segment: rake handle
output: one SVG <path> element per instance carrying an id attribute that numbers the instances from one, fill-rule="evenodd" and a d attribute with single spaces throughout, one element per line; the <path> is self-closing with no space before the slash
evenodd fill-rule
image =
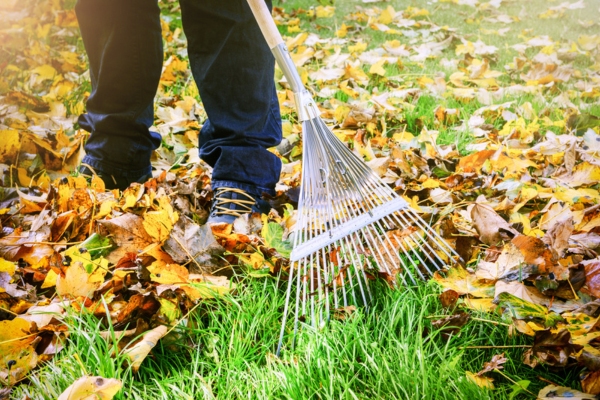
<path id="1" fill-rule="evenodd" d="M 284 42 L 280 33 L 264 0 L 247 0 L 247 1 L 262 32 L 268 44 L 271 49 Z"/>

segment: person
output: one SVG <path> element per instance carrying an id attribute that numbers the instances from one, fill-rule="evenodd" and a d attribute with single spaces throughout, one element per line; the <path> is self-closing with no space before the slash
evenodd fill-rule
<path id="1" fill-rule="evenodd" d="M 280 143 L 282 136 L 280 113 L 274 79 L 274 59 L 245 0 L 179 0 L 184 32 L 188 42 L 188 53 L 192 74 L 208 117 L 202 127 L 199 137 L 199 155 L 213 168 L 212 185 L 215 194 L 208 223 L 231 222 L 243 213 L 268 211 L 267 203 L 260 198 L 265 193 L 272 196 L 281 171 L 281 160 L 267 149 Z M 143 182 L 151 177 L 151 153 L 161 145 L 161 135 L 150 130 L 154 117 L 154 102 L 163 64 L 163 48 L 158 0 L 78 0 L 75 8 L 85 49 L 88 56 L 92 90 L 86 104 L 86 112 L 79 117 L 79 125 L 91 134 L 84 145 L 85 153 L 80 171 L 84 175 L 96 174 L 103 179 L 108 189 L 124 189 L 134 182 Z M 272 7 L 271 0 L 266 0 L 268 7 Z"/>

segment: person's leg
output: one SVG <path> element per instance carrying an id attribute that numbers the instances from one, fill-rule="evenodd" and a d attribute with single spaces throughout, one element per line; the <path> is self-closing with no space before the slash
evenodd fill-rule
<path id="1" fill-rule="evenodd" d="M 266 149 L 281 143 L 281 124 L 278 100 L 276 95 L 274 79 L 274 59 L 245 0 L 180 0 L 184 32 L 188 41 L 188 51 L 193 75 L 198 87 L 208 118 L 202 128 L 200 136 L 200 157 L 213 167 L 212 188 L 238 188 L 258 198 L 264 193 L 273 194 L 280 175 L 281 161 Z"/>
<path id="2" fill-rule="evenodd" d="M 122 188 L 151 174 L 150 155 L 161 143 L 161 136 L 149 130 L 153 123 L 153 102 L 162 69 L 163 55 L 160 16 L 157 0 L 78 0 L 75 8 L 85 48 L 89 59 L 90 75 L 92 90 L 86 105 L 87 112 L 79 117 L 80 126 L 91 133 L 85 145 L 86 155 L 83 160 L 83 165 L 88 165 L 104 178 L 108 188 L 117 187 Z M 112 176 L 117 180 L 106 179 Z"/>

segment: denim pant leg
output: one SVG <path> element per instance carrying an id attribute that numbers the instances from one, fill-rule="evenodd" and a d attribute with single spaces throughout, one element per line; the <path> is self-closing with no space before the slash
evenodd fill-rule
<path id="1" fill-rule="evenodd" d="M 282 161 L 266 149 L 281 143 L 281 119 L 274 81 L 274 59 L 245 0 L 180 0 L 184 32 L 188 41 L 188 51 L 193 75 L 198 87 L 208 118 L 201 131 L 199 156 L 213 167 L 213 187 L 233 187 L 243 189 L 255 195 L 260 195 L 264 192 L 274 195 L 274 188 L 279 179 Z"/>
<path id="2" fill-rule="evenodd" d="M 100 172 L 134 180 L 151 172 L 150 155 L 161 143 L 161 136 L 149 130 L 153 123 L 153 102 L 162 70 L 163 54 L 159 7 L 156 0 L 78 0 L 75 8 L 84 44 L 89 60 L 92 91 L 87 101 L 86 113 L 79 117 L 80 126 L 91 133 L 85 145 L 86 155 L 82 161 Z"/>

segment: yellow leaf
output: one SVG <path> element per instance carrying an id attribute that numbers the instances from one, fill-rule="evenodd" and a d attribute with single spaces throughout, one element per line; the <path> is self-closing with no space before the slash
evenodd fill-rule
<path id="1" fill-rule="evenodd" d="M 339 123 L 343 122 L 351 111 L 350 107 L 344 105 L 340 105 L 342 106 L 339 106 L 335 109 L 334 114 L 335 120 Z"/>
<path id="2" fill-rule="evenodd" d="M 91 275 L 86 271 L 86 267 L 81 261 L 71 263 L 66 272 L 65 277 L 58 276 L 56 282 L 56 291 L 59 296 L 65 296 L 73 298 L 82 297 L 91 298 L 93 294 L 100 286 L 107 271 L 105 268 L 98 268 Z M 92 264 L 87 264 L 93 268 L 96 267 Z"/>
<path id="3" fill-rule="evenodd" d="M 0 137 L 2 137 L 2 140 L 0 140 L 0 163 L 12 164 L 16 162 L 16 156 L 20 148 L 21 143 L 19 133 L 15 130 L 10 129 L 8 130 L 0 130 Z"/>
<path id="4" fill-rule="evenodd" d="M 470 298 L 467 297 L 463 299 L 464 305 L 471 309 L 476 311 L 487 312 L 491 312 L 497 308 L 497 305 L 493 303 L 493 298 L 482 298 L 484 299 Z"/>
<path id="5" fill-rule="evenodd" d="M 426 179 L 421 185 L 424 189 L 427 189 L 438 188 L 440 185 L 439 181 L 435 180 L 431 178 Z"/>
<path id="6" fill-rule="evenodd" d="M 85 376 L 78 379 L 65 390 L 58 398 L 58 400 L 110 400 L 122 389 L 122 381 L 113 378 L 108 379 L 98 376 Z"/>
<path id="7" fill-rule="evenodd" d="M 10 381 L 14 383 L 27 375 L 37 364 L 38 357 L 31 344 L 35 340 L 35 336 L 29 336 L 29 332 L 31 328 L 31 322 L 18 317 L 10 321 L 0 321 L 0 377 L 10 375 Z"/>
<path id="8" fill-rule="evenodd" d="M 478 386 L 482 388 L 490 389 L 494 389 L 493 380 L 492 378 L 489 378 L 485 376 L 479 376 L 474 373 L 467 371 L 466 370 L 466 375 L 467 379 Z"/>
<path id="9" fill-rule="evenodd" d="M 202 299 L 207 299 L 214 298 L 221 295 L 228 294 L 232 288 L 235 288 L 235 284 L 230 283 L 225 276 L 213 276 L 205 275 L 203 281 L 190 283 L 185 285 L 181 285 L 181 289 L 193 300 L 196 301 Z"/>
<path id="10" fill-rule="evenodd" d="M 396 12 L 392 6 L 388 6 L 381 14 L 378 19 L 378 22 L 385 25 L 389 24 L 394 21 L 393 20 L 395 16 Z"/>
<path id="11" fill-rule="evenodd" d="M 9 274 L 12 278 L 12 276 L 16 270 L 16 268 L 15 263 L 8 261 L 3 258 L 0 258 L 0 272 L 5 272 Z"/>
<path id="12" fill-rule="evenodd" d="M 168 211 L 164 209 L 160 211 L 152 211 L 144 213 L 143 226 L 146 231 L 152 238 L 158 242 L 162 242 L 168 238 L 172 230 L 174 225 Z"/>
<path id="13" fill-rule="evenodd" d="M 345 38 L 348 32 L 347 30 L 348 26 L 343 23 L 341 27 L 336 31 L 336 36 L 339 38 Z"/>
<path id="14" fill-rule="evenodd" d="M 319 18 L 329 18 L 334 16 L 335 11 L 335 7 L 331 6 L 317 6 L 316 9 L 316 17 Z"/>
<path id="15" fill-rule="evenodd" d="M 94 215 L 94 219 L 100 219 L 110 214 L 112 210 L 117 204 L 117 202 L 113 200 L 105 200 L 100 204 L 100 208 L 98 212 Z"/>
<path id="16" fill-rule="evenodd" d="M 131 347 L 125 349 L 123 353 L 130 358 L 130 365 L 135 373 L 137 372 L 143 361 L 154 347 L 155 347 L 159 340 L 167 334 L 168 330 L 166 326 L 160 325 L 144 334 L 141 340 Z"/>
<path id="17" fill-rule="evenodd" d="M 52 287 L 56 286 L 56 284 L 58 276 L 51 268 L 46 276 L 44 281 L 41 287 L 43 289 Z"/>
<path id="18" fill-rule="evenodd" d="M 298 46 L 302 45 L 307 38 L 309 33 L 303 32 L 299 34 L 294 38 L 287 40 L 286 45 L 290 51 L 294 50 Z"/>
<path id="19" fill-rule="evenodd" d="M 301 32 L 301 30 L 299 26 L 297 25 L 292 25 L 287 27 L 288 34 Z"/>
<path id="20" fill-rule="evenodd" d="M 354 45 L 352 45 L 348 46 L 348 51 L 351 53 L 360 53 L 364 52 L 367 48 L 368 44 L 365 42 L 359 42 Z"/>
<path id="21" fill-rule="evenodd" d="M 241 260 L 244 264 L 248 265 L 254 269 L 260 269 L 264 266 L 266 261 L 265 260 L 263 255 L 258 252 L 254 252 L 256 253 L 252 253 L 249 257 L 246 255 L 239 256 L 240 262 Z"/>
<path id="22" fill-rule="evenodd" d="M 57 73 L 56 69 L 50 65 L 47 64 L 40 66 L 31 70 L 32 77 L 35 77 L 34 84 L 39 84 L 47 80 L 53 80 Z"/>
<path id="23" fill-rule="evenodd" d="M 456 55 L 469 54 L 474 54 L 475 52 L 475 48 L 473 43 L 468 41 L 464 41 L 463 44 L 461 44 L 457 46 L 455 51 Z"/>
<path id="24" fill-rule="evenodd" d="M 494 298 L 495 288 L 494 284 L 483 281 L 478 281 L 474 275 L 467 272 L 463 267 L 457 266 L 456 268 L 452 268 L 443 275 L 437 271 L 434 275 L 434 281 L 440 284 L 445 289 L 452 289 L 461 294 L 469 294 L 475 297 L 484 298 Z"/>
<path id="25" fill-rule="evenodd" d="M 345 78 L 349 79 L 353 79 L 358 83 L 363 85 L 368 84 L 369 80 L 369 78 L 363 70 L 359 67 L 353 67 L 349 65 L 347 65 L 345 69 Z"/>
<path id="26" fill-rule="evenodd" d="M 394 133 L 392 137 L 393 140 L 398 143 L 407 143 L 411 142 L 414 138 L 414 137 L 411 133 L 407 131 L 405 131 L 398 133 Z"/>
<path id="27" fill-rule="evenodd" d="M 189 272 L 187 268 L 177 264 L 167 264 L 163 261 L 156 260 L 148 268 L 148 270 L 151 274 L 151 280 L 160 284 L 178 284 L 187 283 L 189 280 Z"/>
<path id="28" fill-rule="evenodd" d="M 386 63 L 386 59 L 382 59 L 373 64 L 370 68 L 369 73 L 378 75 L 383 76 L 385 76 L 386 72 L 385 68 L 382 66 Z"/>

